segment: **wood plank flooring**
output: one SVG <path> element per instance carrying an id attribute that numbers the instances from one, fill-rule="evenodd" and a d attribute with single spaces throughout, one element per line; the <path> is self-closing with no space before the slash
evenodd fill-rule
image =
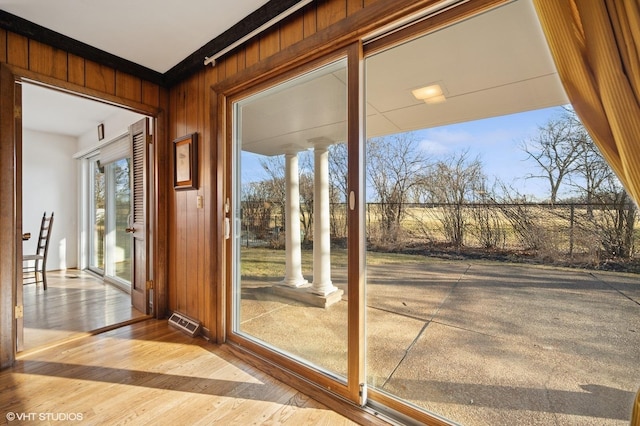
<path id="1" fill-rule="evenodd" d="M 165 320 L 147 320 L 106 332 L 22 353 L 13 367 L 0 371 L 0 424 L 5 424 L 5 418 L 30 415 L 35 417 L 33 424 L 45 424 L 48 416 L 66 417 L 68 421 L 48 423 L 67 424 L 106 424 L 201 425 L 222 424 L 227 425 L 274 424 L 297 425 L 345 425 L 354 423 L 323 405 L 238 359 L 223 346 L 219 347 L 200 338 L 192 338 L 170 327 Z"/>
<path id="2" fill-rule="evenodd" d="M 24 350 L 27 350 L 84 333 L 144 316 L 132 307 L 130 295 L 112 285 L 104 284 L 103 280 L 88 273 L 76 270 L 47 272 L 48 288 L 44 292 L 42 285 L 28 284 L 24 286 L 23 304 L 24 308 Z"/>

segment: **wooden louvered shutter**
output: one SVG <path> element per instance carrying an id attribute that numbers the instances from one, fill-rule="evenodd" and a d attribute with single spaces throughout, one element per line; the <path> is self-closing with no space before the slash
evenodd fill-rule
<path id="1" fill-rule="evenodd" d="M 131 289 L 132 306 L 146 315 L 149 306 L 148 299 L 149 292 L 146 285 L 148 278 L 148 240 L 147 236 L 148 228 L 147 208 L 148 198 L 147 190 L 148 178 L 148 153 L 149 131 L 149 120 L 146 118 L 130 126 L 130 134 L 132 158 L 132 171 L 131 226 L 129 230 L 133 236 L 133 265 Z"/>

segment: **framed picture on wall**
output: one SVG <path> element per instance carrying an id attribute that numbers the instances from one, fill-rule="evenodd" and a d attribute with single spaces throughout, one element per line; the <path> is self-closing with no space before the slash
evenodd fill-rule
<path id="1" fill-rule="evenodd" d="M 197 189 L 198 185 L 197 142 L 197 133 L 192 133 L 173 140 L 174 152 L 174 187 L 176 190 L 189 189 Z"/>

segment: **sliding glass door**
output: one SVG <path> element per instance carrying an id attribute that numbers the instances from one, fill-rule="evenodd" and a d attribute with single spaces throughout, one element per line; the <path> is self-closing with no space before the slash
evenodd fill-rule
<path id="1" fill-rule="evenodd" d="M 99 160 L 96 156 L 88 159 L 89 167 L 89 201 L 90 205 L 89 212 L 89 269 L 101 275 L 104 274 L 105 227 L 105 205 L 106 196 L 104 168 L 100 166 Z"/>
<path id="2" fill-rule="evenodd" d="M 90 225 L 89 240 L 89 268 L 114 283 L 126 288 L 130 287 L 132 258 L 131 243 L 131 235 L 126 231 L 130 224 L 131 196 L 130 167 L 131 161 L 130 157 L 122 158 L 103 164 L 96 157 L 89 159 L 90 169 L 90 198 L 89 221 Z"/>
<path id="3" fill-rule="evenodd" d="M 531 2 L 522 0 L 495 7 L 489 2 L 465 2 L 376 37 L 340 57 L 279 78 L 227 97 L 227 110 L 232 112 L 228 165 L 234 179 L 228 190 L 230 295 L 228 339 L 354 402 L 371 404 L 376 410 L 403 413 L 427 424 L 447 424 L 440 416 L 465 424 L 516 424 L 524 416 L 536 423 L 614 423 L 629 406 L 636 389 L 638 345 L 619 345 L 619 338 L 635 341 L 637 306 L 623 293 L 637 286 L 638 278 L 555 267 L 560 263 L 583 266 L 611 250 L 611 235 L 625 226 L 629 242 L 637 214 L 612 172 L 604 170 L 597 190 L 602 203 L 591 204 L 593 173 L 604 161 L 569 105 Z M 571 160 L 561 194 L 543 187 L 564 159 L 554 155 L 561 152 Z"/>
<path id="4" fill-rule="evenodd" d="M 124 284 L 130 286 L 131 278 L 132 252 L 131 248 L 132 240 L 131 234 L 126 231 L 129 226 L 131 218 L 131 190 L 130 173 L 131 158 L 123 158 L 106 165 L 107 183 L 107 193 L 106 242 L 105 276 Z"/>
<path id="5" fill-rule="evenodd" d="M 349 228 L 353 221 L 349 218 L 347 176 L 350 150 L 358 150 L 357 138 L 349 144 L 348 107 L 349 101 L 347 57 L 320 65 L 289 79 L 233 101 L 233 160 L 234 172 L 232 213 L 233 293 L 232 339 L 258 352 L 275 354 L 287 367 L 313 377 L 337 392 L 354 399 L 359 385 L 357 342 L 350 330 L 357 325 L 358 319 L 351 306 L 357 306 L 358 290 L 348 282 L 349 258 L 359 254 L 348 249 Z"/>

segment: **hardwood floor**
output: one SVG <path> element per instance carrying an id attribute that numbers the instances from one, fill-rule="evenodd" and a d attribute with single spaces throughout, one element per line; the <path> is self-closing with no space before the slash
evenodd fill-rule
<path id="1" fill-rule="evenodd" d="M 48 288 L 44 292 L 42 285 L 28 284 L 23 287 L 24 325 L 24 351 L 56 341 L 69 338 L 144 316 L 132 307 L 130 295 L 114 286 L 108 284 L 88 273 L 76 270 L 47 272 Z"/>
<path id="2" fill-rule="evenodd" d="M 354 423 L 321 404 L 235 357 L 225 346 L 219 347 L 200 338 L 192 338 L 168 326 L 167 320 L 146 320 L 127 326 L 21 354 L 13 367 L 0 371 L 0 425 L 10 418 L 36 420 L 31 422 L 69 424 L 104 424 L 203 425 L 218 424 L 231 425 L 268 424 L 305 425 L 341 425 Z"/>

